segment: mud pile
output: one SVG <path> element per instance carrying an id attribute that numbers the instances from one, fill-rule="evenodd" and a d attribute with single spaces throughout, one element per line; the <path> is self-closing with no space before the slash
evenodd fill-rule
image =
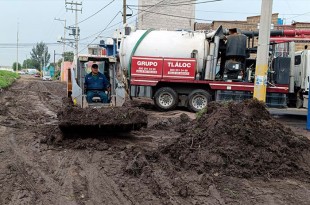
<path id="1" fill-rule="evenodd" d="M 198 173 L 210 173 L 216 175 L 222 175 L 242 177 L 252 177 L 256 176 L 271 177 L 277 177 L 297 175 L 302 176 L 310 174 L 310 153 L 309 151 L 310 143 L 308 139 L 297 135 L 287 128 L 273 119 L 263 104 L 256 100 L 249 100 L 242 103 L 229 102 L 224 104 L 216 103 L 210 103 L 206 112 L 198 114 L 198 118 L 188 130 L 178 138 L 171 143 L 160 148 L 160 152 L 168 157 L 174 166 L 187 170 L 194 170 Z"/>
<path id="2" fill-rule="evenodd" d="M 59 127 L 61 131 L 65 134 L 71 133 L 76 133 L 80 135 L 89 134 L 93 135 L 97 134 L 104 135 L 102 134 L 112 133 L 127 132 L 133 130 L 138 130 L 143 127 L 147 127 L 147 114 L 140 109 L 136 108 L 117 107 L 99 108 L 84 108 L 84 109 L 77 107 L 67 106 L 58 112 L 57 116 L 59 120 Z"/>

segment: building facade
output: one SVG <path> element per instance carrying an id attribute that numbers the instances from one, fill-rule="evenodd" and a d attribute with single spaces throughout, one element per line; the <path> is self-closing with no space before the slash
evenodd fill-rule
<path id="1" fill-rule="evenodd" d="M 164 0 L 166 1 L 158 0 L 139 0 L 138 3 L 139 7 L 139 11 L 137 29 L 148 29 L 152 28 L 154 29 L 177 30 L 193 30 L 195 21 L 195 4 L 191 3 L 184 3 L 184 0 Z"/>

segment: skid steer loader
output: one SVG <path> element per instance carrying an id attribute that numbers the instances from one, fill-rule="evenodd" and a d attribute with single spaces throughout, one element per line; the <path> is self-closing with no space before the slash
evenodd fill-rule
<path id="1" fill-rule="evenodd" d="M 126 93 L 124 84 L 117 79 L 117 74 L 116 69 L 117 61 L 115 57 L 100 55 L 95 55 L 86 54 L 82 55 L 79 55 L 75 62 L 68 71 L 67 94 L 74 106 L 65 106 L 63 110 L 58 113 L 59 123 L 59 128 L 64 134 L 93 135 L 103 135 L 113 133 L 118 133 L 129 132 L 132 130 L 137 130 L 147 125 L 147 116 L 144 112 L 137 108 L 129 107 L 122 107 L 125 101 Z M 86 97 L 86 91 L 84 88 L 85 76 L 90 72 L 90 68 L 93 63 L 99 64 L 99 71 L 105 75 L 110 83 L 110 88 L 109 92 L 105 91 L 108 97 L 108 103 L 101 103 L 100 98 L 93 97 L 92 102 L 87 102 Z"/>

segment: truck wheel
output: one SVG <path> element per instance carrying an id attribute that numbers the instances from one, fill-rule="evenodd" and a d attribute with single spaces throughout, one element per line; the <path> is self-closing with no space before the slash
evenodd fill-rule
<path id="1" fill-rule="evenodd" d="M 211 95 L 206 91 L 201 89 L 198 89 L 191 92 L 188 97 L 188 105 L 189 109 L 195 112 L 198 112 L 203 109 L 206 108 L 211 99 Z"/>
<path id="2" fill-rule="evenodd" d="M 172 88 L 168 87 L 163 87 L 159 89 L 158 89 L 155 94 L 154 97 L 154 102 L 157 108 L 158 108 L 161 110 L 166 111 L 174 109 L 177 106 L 178 102 L 178 95 Z"/>

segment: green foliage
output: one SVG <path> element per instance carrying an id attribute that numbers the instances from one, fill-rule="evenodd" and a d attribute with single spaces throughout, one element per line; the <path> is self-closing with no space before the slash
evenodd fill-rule
<path id="1" fill-rule="evenodd" d="M 34 64 L 35 66 L 35 62 L 31 59 L 27 59 L 23 61 L 22 69 L 23 68 L 35 68 Z"/>
<path id="2" fill-rule="evenodd" d="M 53 76 L 53 80 L 58 80 L 60 77 L 61 72 L 58 70 L 56 72 L 55 70 L 55 75 Z"/>
<path id="3" fill-rule="evenodd" d="M 50 59 L 50 54 L 48 52 L 48 48 L 45 43 L 41 42 L 40 43 L 36 43 L 38 44 L 32 49 L 32 52 L 30 52 L 31 58 L 31 59 L 33 62 L 33 66 L 40 71 L 44 65 L 44 63 L 47 65 Z"/>
<path id="4" fill-rule="evenodd" d="M 74 57 L 74 53 L 71 51 L 69 52 L 64 52 L 64 61 L 68 61 L 73 62 Z"/>
<path id="5" fill-rule="evenodd" d="M 73 62 L 74 58 L 74 53 L 71 51 L 67 52 L 64 52 L 64 61 L 66 61 Z M 59 59 L 57 63 L 58 67 L 61 67 L 62 59 L 63 58 Z"/>
<path id="6" fill-rule="evenodd" d="M 16 66 L 17 68 L 16 63 L 17 62 L 14 62 L 12 66 L 13 70 L 16 71 Z M 21 70 L 22 67 L 20 63 L 18 63 L 18 70 Z"/>
<path id="7" fill-rule="evenodd" d="M 59 59 L 57 62 L 57 67 L 59 67 L 60 68 L 62 63 L 62 59 Z"/>
<path id="8" fill-rule="evenodd" d="M 196 113 L 196 119 L 198 119 L 202 117 L 204 113 L 208 112 L 207 111 L 207 107 L 203 109 Z"/>
<path id="9" fill-rule="evenodd" d="M 49 68 L 51 66 L 55 68 L 57 68 L 57 63 L 53 64 L 55 63 L 50 63 Z"/>
<path id="10" fill-rule="evenodd" d="M 0 70 L 0 88 L 6 88 L 10 86 L 14 81 L 20 77 L 17 73 L 8 71 L 4 71 Z"/>

